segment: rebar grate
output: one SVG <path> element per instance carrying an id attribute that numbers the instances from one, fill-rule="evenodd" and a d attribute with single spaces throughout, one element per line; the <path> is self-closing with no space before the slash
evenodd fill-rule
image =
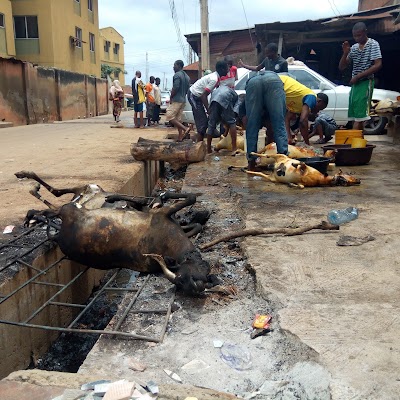
<path id="1" fill-rule="evenodd" d="M 61 256 L 55 261 L 41 269 L 34 267 L 30 261 L 34 259 L 34 251 L 45 245 L 49 240 L 44 229 L 44 224 L 42 223 L 33 228 L 26 229 L 23 233 L 6 243 L 0 245 L 1 256 L 0 263 L 0 274 L 6 274 L 8 270 L 16 275 L 24 268 L 30 268 L 27 279 L 8 293 L 4 293 L 5 285 L 0 286 L 0 306 L 5 303 L 14 304 L 15 296 L 25 290 L 32 290 L 32 285 L 40 285 L 48 287 L 48 297 L 43 299 L 40 306 L 30 310 L 31 302 L 25 302 L 26 310 L 19 310 L 14 314 L 21 317 L 17 320 L 0 319 L 1 324 L 63 332 L 89 334 L 107 334 L 116 337 L 143 340 L 153 342 L 162 342 L 165 334 L 171 311 L 171 305 L 174 300 L 175 290 L 171 285 L 170 290 L 164 291 L 165 295 L 162 301 L 156 300 L 156 304 L 163 304 L 160 308 L 152 306 L 149 310 L 141 306 L 136 306 L 141 293 L 147 292 L 148 297 L 153 291 L 149 282 L 151 275 L 130 282 L 127 286 L 121 288 L 117 278 L 122 269 L 115 269 L 112 274 L 90 300 L 87 304 L 78 304 L 59 299 L 63 293 L 86 274 L 89 268 L 85 268 L 72 274 L 69 281 L 63 283 L 50 281 L 50 276 L 58 276 L 52 271 L 68 258 Z M 108 329 L 94 329 L 78 328 L 81 319 L 95 304 L 100 297 L 107 298 L 106 294 L 113 292 L 121 294 L 129 301 L 125 308 L 113 316 L 116 322 L 108 325 Z M 35 317 L 50 307 L 66 307 L 79 312 L 66 327 L 54 326 L 34 323 Z M 152 335 L 139 334 L 135 332 L 140 330 L 141 326 L 132 326 L 135 322 L 132 316 L 137 314 L 146 315 L 164 316 L 164 320 L 157 324 L 161 328 Z M 129 315 L 129 331 L 125 331 Z M 146 300 L 142 304 L 155 302 Z M 135 320 L 140 324 L 140 318 Z M 158 298 L 161 293 L 157 293 Z"/>

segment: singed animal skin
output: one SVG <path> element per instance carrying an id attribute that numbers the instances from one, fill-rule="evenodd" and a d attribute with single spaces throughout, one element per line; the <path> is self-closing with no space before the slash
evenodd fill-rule
<path id="1" fill-rule="evenodd" d="M 336 186 L 334 185 L 346 186 L 355 185 L 360 183 L 359 179 L 349 175 L 344 174 L 340 171 L 339 173 L 332 176 L 325 175 L 314 168 L 308 166 L 304 163 L 281 154 L 277 154 L 269 156 L 275 161 L 273 172 L 269 175 L 259 172 L 246 171 L 247 173 L 260 176 L 267 180 L 274 182 L 284 183 L 301 187 L 328 186 Z M 262 157 L 262 154 L 254 154 Z"/>
<path id="2" fill-rule="evenodd" d="M 150 210 L 146 213 L 134 210 L 119 210 L 104 208 L 89 210 L 78 208 L 73 202 L 62 206 L 59 214 L 62 221 L 61 228 L 55 239 L 63 253 L 73 260 L 87 266 L 102 269 L 108 269 L 118 267 L 127 268 L 142 272 L 161 272 L 160 265 L 153 259 L 143 255 L 151 253 L 161 254 L 165 257 L 170 257 L 179 263 L 187 252 L 193 251 L 195 247 L 185 234 L 181 227 L 167 217 L 160 209 Z"/>

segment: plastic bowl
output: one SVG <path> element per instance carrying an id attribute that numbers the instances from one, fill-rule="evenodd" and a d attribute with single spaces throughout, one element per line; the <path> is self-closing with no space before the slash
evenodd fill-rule
<path id="1" fill-rule="evenodd" d="M 326 157 L 310 157 L 308 158 L 299 158 L 296 160 L 303 162 L 307 165 L 318 170 L 319 171 L 324 174 L 326 174 L 328 166 L 331 161 L 331 159 Z"/>
<path id="2" fill-rule="evenodd" d="M 339 145 L 327 145 L 323 146 L 323 151 L 330 150 L 336 150 L 335 161 L 336 166 L 351 166 L 368 164 L 371 158 L 373 149 L 377 146 L 371 144 L 367 144 L 365 148 L 352 148 L 351 145 L 343 144 Z"/>

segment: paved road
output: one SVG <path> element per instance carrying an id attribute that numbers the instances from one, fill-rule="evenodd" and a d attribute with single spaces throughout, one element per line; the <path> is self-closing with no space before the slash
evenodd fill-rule
<path id="1" fill-rule="evenodd" d="M 27 211 L 32 208 L 40 209 L 45 207 L 38 201 L 28 194 L 31 182 L 18 180 L 13 174 L 18 171 L 25 170 L 33 171 L 57 187 L 69 187 L 89 183 L 95 183 L 109 191 L 118 191 L 141 165 L 134 161 L 130 153 L 130 146 L 132 142 L 136 142 L 139 136 L 157 139 L 165 137 L 166 133 L 173 130 L 161 125 L 160 129 L 151 128 L 139 129 L 110 129 L 114 117 L 107 115 L 90 119 L 69 121 L 59 123 L 23 126 L 0 129 L 0 192 L 2 204 L 0 211 L 0 229 L 7 225 L 22 221 Z M 131 126 L 133 119 L 133 112 L 124 112 L 122 116 L 122 123 Z M 47 196 L 46 191 L 42 189 L 48 200 L 51 196 Z M 64 200 L 56 204 L 63 204 Z"/>

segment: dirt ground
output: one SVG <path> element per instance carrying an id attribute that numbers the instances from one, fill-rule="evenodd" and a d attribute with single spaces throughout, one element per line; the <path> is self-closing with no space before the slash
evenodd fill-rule
<path id="1" fill-rule="evenodd" d="M 100 339 L 79 370 L 79 374 L 105 375 L 112 371 L 114 375 L 146 381 L 151 379 L 162 385 L 173 382 L 163 369 L 176 372 L 185 384 L 225 391 L 249 399 L 397 399 L 400 391 L 400 330 L 399 307 L 400 279 L 397 249 L 400 245 L 398 208 L 400 147 L 393 146 L 387 137 L 369 137 L 376 145 L 370 165 L 342 169 L 363 179 L 360 187 L 311 188 L 300 190 L 253 179 L 243 173 L 227 171 L 230 164 L 245 165 L 244 157 L 234 158 L 225 153 L 207 156 L 206 162 L 189 165 L 182 190 L 202 193 L 198 201 L 201 206 L 211 210 L 212 214 L 205 230 L 197 240 L 199 244 L 224 233 L 245 227 L 293 227 L 323 220 L 330 209 L 354 206 L 361 212 L 358 219 L 341 227 L 339 232 L 308 233 L 297 237 L 254 237 L 220 244 L 204 254 L 225 282 L 234 283 L 239 291 L 236 297 L 209 295 L 196 299 L 177 295 L 175 308 L 163 343 L 155 345 L 124 340 Z M 59 185 L 94 182 L 110 190 L 117 190 L 130 175 L 135 165 L 129 153 L 129 144 L 143 132 L 129 129 L 110 129 L 107 123 L 81 122 L 7 129 L 5 135 L 0 129 L 0 176 L 4 208 L 0 212 L 0 224 L 20 222 L 28 209 L 39 204 L 27 192 L 27 184 L 14 178 L 12 174 L 19 169 L 32 169 Z M 250 339 L 251 325 L 255 314 L 272 314 L 272 330 L 264 336 Z M 344 235 L 358 237 L 373 236 L 374 240 L 359 246 L 337 246 L 337 240 Z M 168 130 L 144 129 L 151 138 L 162 138 Z M 147 366 L 144 372 L 134 372 L 131 365 L 137 361 Z M 223 348 L 215 347 L 214 340 L 225 342 Z"/>

